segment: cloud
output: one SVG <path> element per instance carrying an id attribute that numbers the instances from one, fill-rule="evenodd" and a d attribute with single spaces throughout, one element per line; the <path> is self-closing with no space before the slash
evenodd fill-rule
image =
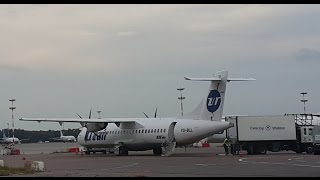
<path id="1" fill-rule="evenodd" d="M 301 49 L 293 55 L 294 59 L 298 60 L 299 61 L 305 62 L 312 61 L 320 61 L 320 51 L 313 49 L 307 48 L 303 48 Z"/>
<path id="2" fill-rule="evenodd" d="M 131 31 L 126 31 L 122 32 L 118 32 L 117 35 L 121 37 L 128 37 L 136 35 L 138 33 Z"/>
<path id="3" fill-rule="evenodd" d="M 0 62 L 13 66 L 17 65 L 37 71 L 75 73 L 92 72 L 117 72 L 133 68 L 132 64 L 148 64 L 152 58 L 156 62 L 158 57 L 169 53 L 172 58 L 188 53 L 188 57 L 192 57 L 192 53 L 210 54 L 228 54 L 227 49 L 231 48 L 234 53 L 247 54 L 247 51 L 252 49 L 251 43 L 257 46 L 266 46 L 260 50 L 250 51 L 261 54 L 262 51 L 277 50 L 280 43 L 272 38 L 266 37 L 264 33 L 275 27 L 270 19 L 274 18 L 281 19 L 283 14 L 294 16 L 297 11 L 301 14 L 308 12 L 299 6 L 290 6 L 291 8 L 283 9 L 284 6 L 268 5 L 0 5 L 0 22 L 3 26 L 0 30 L 0 52 L 3 57 Z M 266 43 L 260 40 L 264 37 L 275 44 Z M 287 44 L 296 44 L 285 40 L 286 44 L 281 47 L 287 47 Z M 277 34 L 280 36 L 284 34 L 273 31 L 271 35 Z M 133 63 L 127 63 L 129 58 Z M 244 41 L 249 43 L 244 45 Z"/>
<path id="4" fill-rule="evenodd" d="M 76 112 L 82 109 L 86 111 L 91 104 L 102 107 L 107 116 L 130 116 L 143 115 L 141 111 L 155 111 L 150 105 L 162 107 L 165 114 L 179 114 L 175 88 L 181 84 L 189 91 L 188 86 L 201 89 L 199 85 L 182 81 L 184 76 L 207 76 L 221 69 L 230 70 L 230 75 L 251 76 L 259 80 L 249 86 L 245 82 L 243 90 L 254 90 L 257 97 L 268 100 L 270 87 L 279 87 L 279 84 L 268 84 L 278 82 L 278 77 L 283 77 L 283 81 L 291 81 L 282 88 L 284 96 L 296 88 L 296 81 L 303 82 L 307 86 L 314 86 L 314 91 L 318 92 L 316 83 L 309 84 L 302 79 L 311 79 L 320 76 L 316 66 L 309 67 L 310 63 L 300 63 L 300 61 L 316 61 L 319 56 L 320 38 L 320 23 L 316 23 L 320 16 L 320 6 L 314 5 L 258 5 L 242 4 L 230 5 L 226 4 L 218 5 L 210 4 L 160 5 L 119 5 L 114 4 L 98 5 L 91 4 L 83 5 L 0 5 L 0 63 L 2 90 L 0 98 L 17 97 L 22 104 L 18 105 L 20 114 L 34 116 L 35 110 L 49 116 L 70 116 L 65 112 Z M 261 112 L 266 110 L 279 112 L 284 106 L 274 106 L 274 102 L 257 101 L 254 97 L 248 106 L 242 106 L 244 96 L 238 96 L 236 88 L 229 88 L 228 92 L 234 93 L 235 97 L 230 96 L 231 113 Z M 187 99 L 186 109 L 198 103 L 198 95 L 203 95 L 190 89 L 191 94 Z M 0 112 L 2 119 L 10 119 L 7 106 L 4 101 Z M 274 109 L 262 108 L 256 105 L 262 102 Z M 242 86 L 240 82 L 230 86 Z M 135 107 L 127 109 L 124 113 L 123 107 Z M 263 78 L 270 78 L 267 84 Z M 250 86 L 257 83 L 257 89 Z M 295 73 L 303 71 L 303 78 L 300 73 Z M 137 107 L 136 102 L 142 102 Z M 258 87 L 260 81 L 263 86 Z M 282 75 L 285 69 L 286 75 Z M 290 109 L 290 103 L 286 107 Z M 300 49 L 302 47 L 313 47 Z M 39 105 L 42 109 L 38 111 Z"/>
<path id="5" fill-rule="evenodd" d="M 19 72 L 28 72 L 31 70 L 23 66 L 14 65 L 6 64 L 2 63 L 1 65 L 0 63 L 0 71 L 4 71 Z"/>

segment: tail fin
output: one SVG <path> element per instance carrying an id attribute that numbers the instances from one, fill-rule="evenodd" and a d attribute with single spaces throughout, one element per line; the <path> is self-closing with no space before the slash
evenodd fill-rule
<path id="1" fill-rule="evenodd" d="M 64 136 L 62 132 L 62 130 L 60 130 L 60 135 L 61 137 Z"/>
<path id="2" fill-rule="evenodd" d="M 227 82 L 234 81 L 247 81 L 256 80 L 252 78 L 228 78 L 228 71 L 220 71 L 216 73 L 215 73 L 213 77 L 209 78 L 193 78 L 185 77 L 186 80 L 199 81 L 211 81 L 209 91 L 207 95 L 202 100 L 199 105 L 195 108 L 193 112 L 186 114 L 184 118 L 207 120 L 216 121 L 221 121 L 222 117 L 224 102 Z"/>

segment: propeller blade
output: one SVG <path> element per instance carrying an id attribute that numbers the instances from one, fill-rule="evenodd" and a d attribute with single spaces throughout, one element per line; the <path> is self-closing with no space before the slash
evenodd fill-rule
<path id="1" fill-rule="evenodd" d="M 92 109 L 91 107 L 89 115 L 89 119 L 91 119 L 91 113 Z"/>
<path id="2" fill-rule="evenodd" d="M 147 114 L 143 112 L 147 119 L 148 118 L 150 118 L 146 115 Z"/>
<path id="3" fill-rule="evenodd" d="M 79 117 L 79 118 L 83 119 L 82 118 L 79 114 L 76 113 Z"/>
<path id="4" fill-rule="evenodd" d="M 157 112 L 157 108 L 156 108 L 154 116 L 154 118 L 156 118 Z"/>

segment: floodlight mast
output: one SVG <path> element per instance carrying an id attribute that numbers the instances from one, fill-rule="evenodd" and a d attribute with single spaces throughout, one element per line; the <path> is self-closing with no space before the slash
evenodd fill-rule
<path id="1" fill-rule="evenodd" d="M 183 106 L 182 101 L 186 98 L 182 96 L 182 91 L 186 88 L 180 88 L 182 87 L 176 89 L 179 91 L 180 91 L 180 97 L 177 98 L 181 101 L 181 116 L 183 116 Z"/>
<path id="2" fill-rule="evenodd" d="M 303 99 L 300 101 L 303 102 L 304 106 L 304 114 L 306 114 L 306 110 L 305 103 L 309 100 L 304 99 L 304 95 L 308 94 L 306 93 L 308 92 L 300 92 L 302 93 L 299 93 L 303 95 Z"/>
<path id="3" fill-rule="evenodd" d="M 13 140 L 13 146 L 15 144 L 14 139 L 15 141 L 14 132 L 14 121 L 13 110 L 17 108 L 13 106 L 14 101 L 16 101 L 16 99 L 9 99 L 9 102 L 10 100 L 12 104 L 11 107 L 8 108 L 12 111 L 12 117 L 11 115 L 12 119 L 12 126 Z"/>

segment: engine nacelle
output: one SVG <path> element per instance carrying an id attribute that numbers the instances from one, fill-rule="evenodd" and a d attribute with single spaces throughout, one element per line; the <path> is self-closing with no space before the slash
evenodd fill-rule
<path id="1" fill-rule="evenodd" d="M 103 129 L 107 127 L 108 123 L 88 123 L 84 126 L 86 127 L 88 132 L 96 132 Z"/>

